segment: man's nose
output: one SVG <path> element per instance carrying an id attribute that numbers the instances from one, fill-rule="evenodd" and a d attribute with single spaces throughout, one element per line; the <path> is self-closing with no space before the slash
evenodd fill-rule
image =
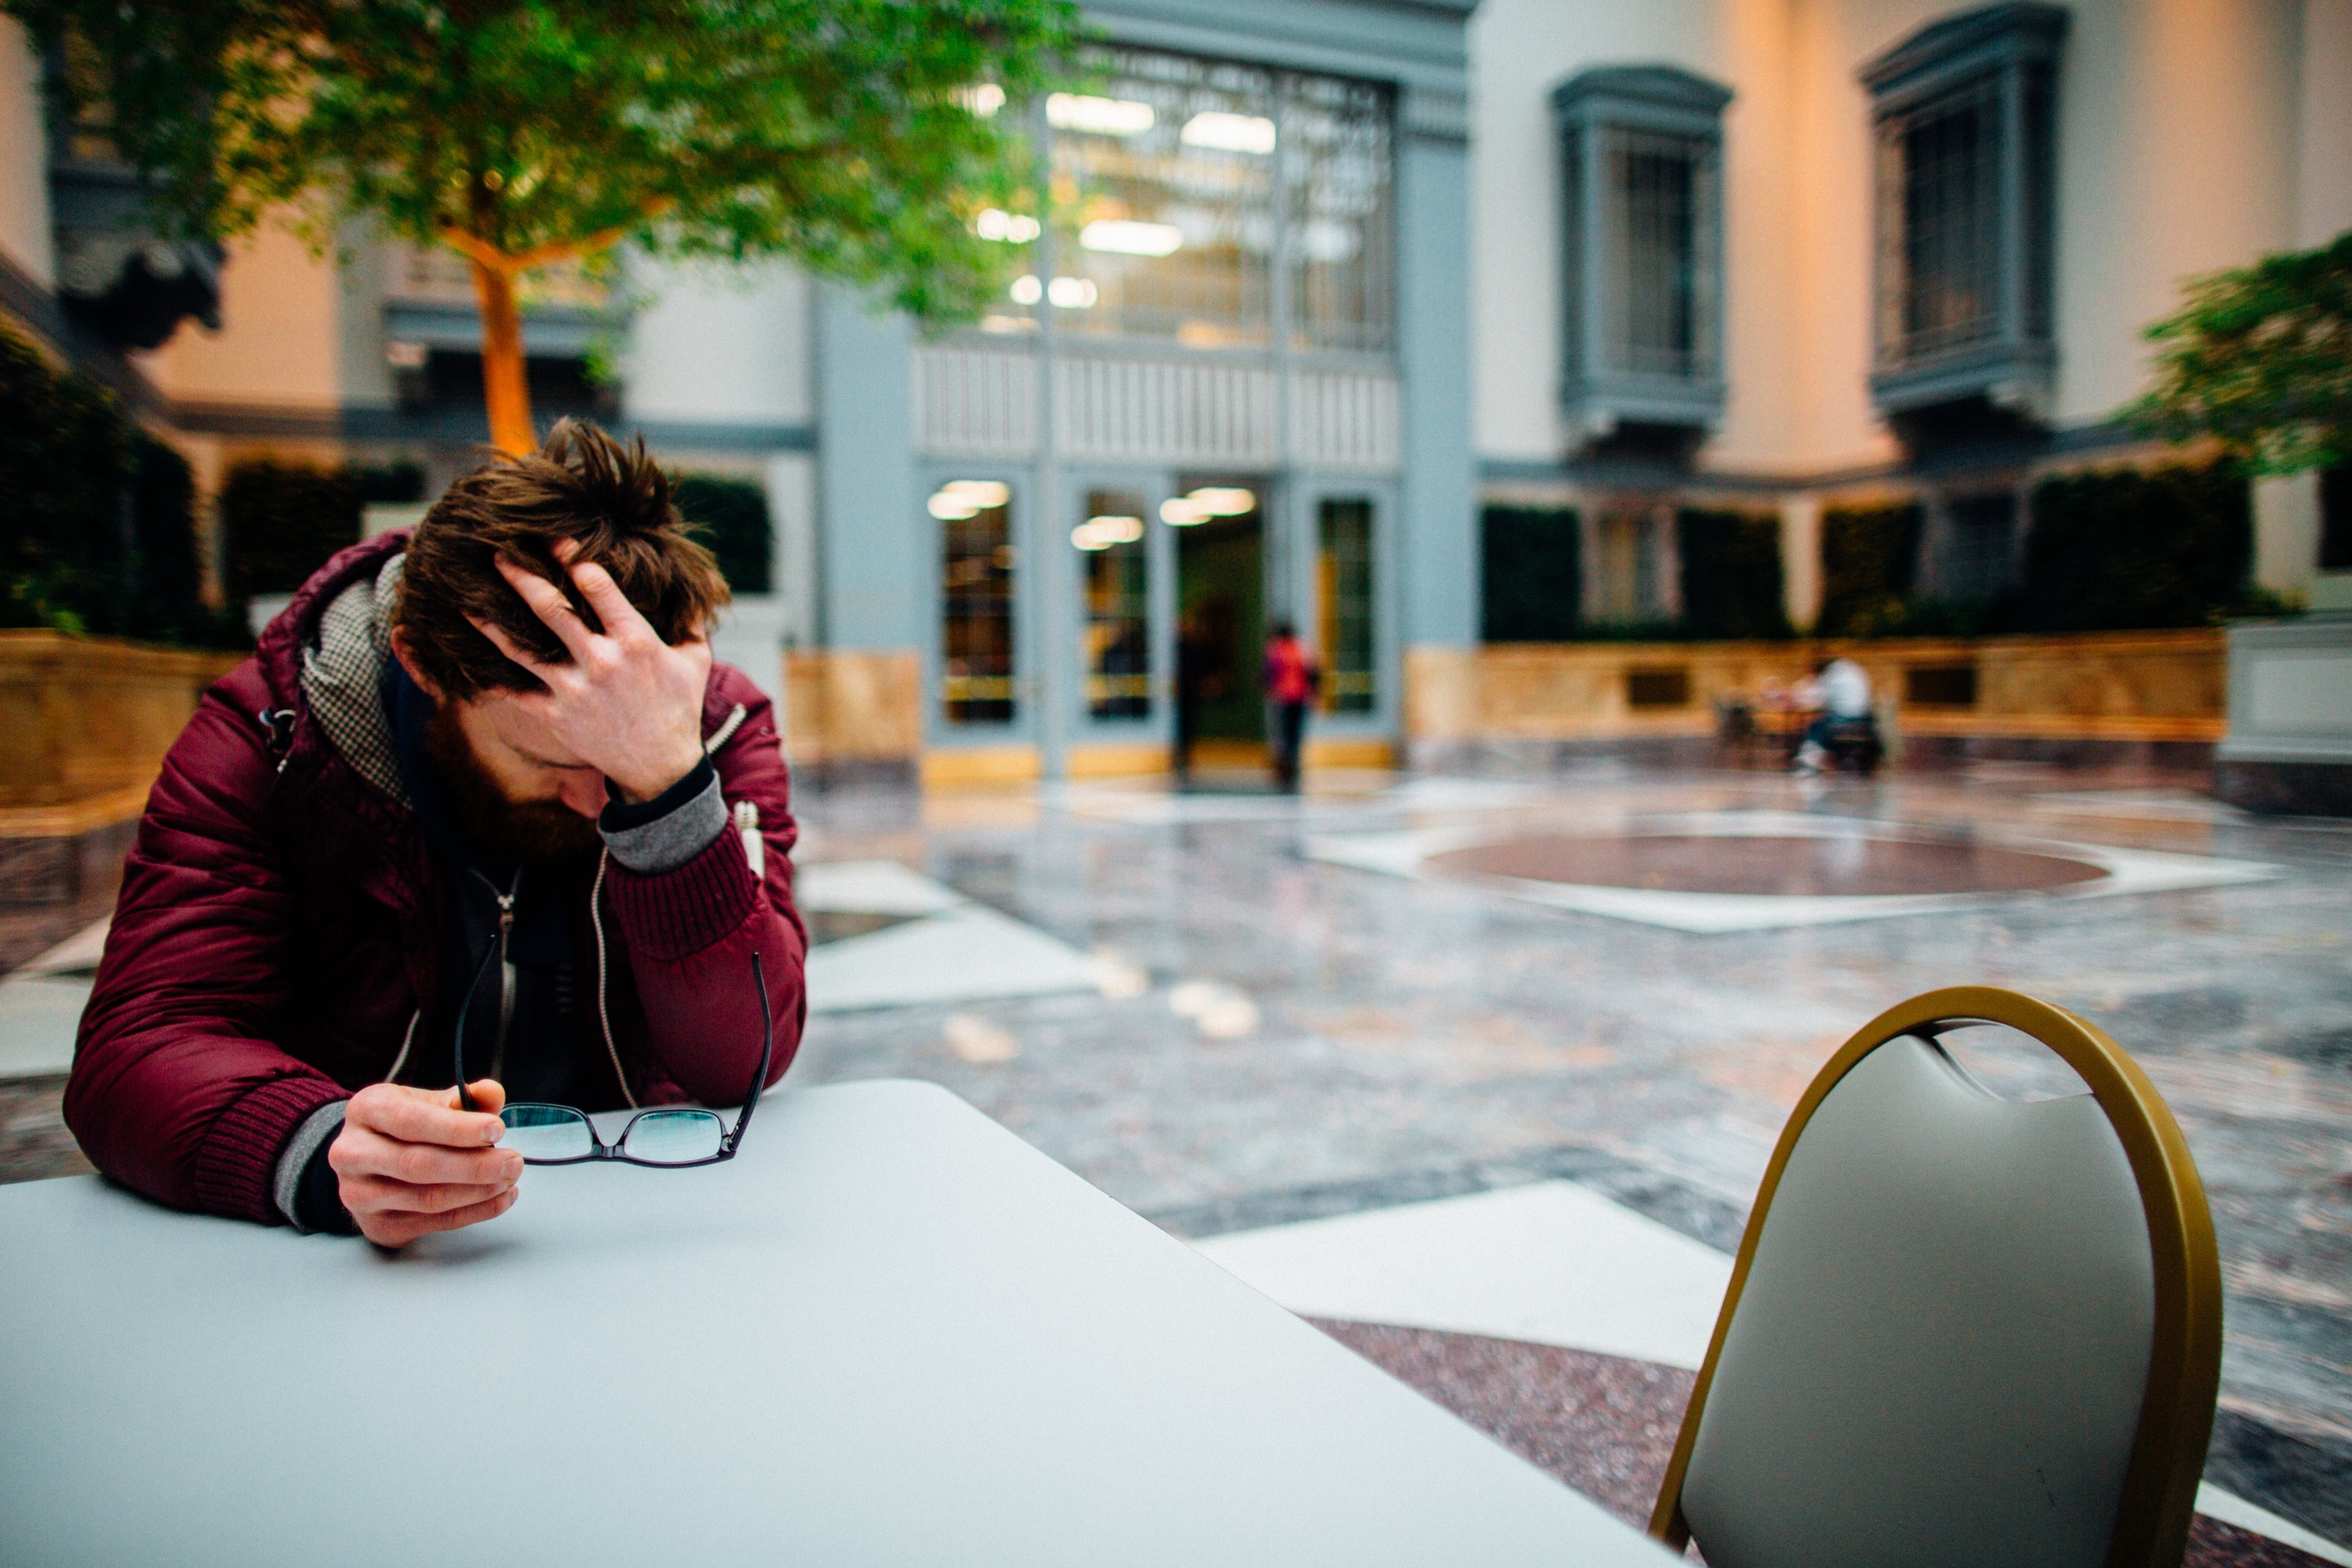
<path id="1" fill-rule="evenodd" d="M 566 806 L 585 817 L 593 819 L 599 816 L 606 803 L 606 785 L 602 774 L 591 773 L 565 774 L 559 788 L 559 797 Z"/>

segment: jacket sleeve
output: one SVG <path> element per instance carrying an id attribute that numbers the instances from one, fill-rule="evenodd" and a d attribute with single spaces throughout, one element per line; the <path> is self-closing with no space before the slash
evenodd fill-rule
<path id="1" fill-rule="evenodd" d="M 265 1223 L 282 1223 L 270 1186 L 278 1155 L 304 1121 L 347 1091 L 271 1041 L 287 1002 L 293 896 L 280 859 L 262 829 L 262 815 L 275 775 L 264 732 L 222 690 L 249 677 L 249 665 L 210 691 L 166 758 L 135 837 L 100 968 L 83 1018 L 64 1103 L 66 1121 L 89 1158 L 104 1173 L 166 1205 Z"/>
<path id="2" fill-rule="evenodd" d="M 686 862 L 656 874 L 635 873 L 614 860 L 608 868 L 604 893 L 629 963 L 661 1073 L 700 1103 L 719 1107 L 741 1103 L 757 1068 L 762 1036 L 751 960 L 758 952 L 772 1016 L 774 1041 L 766 1083 L 780 1079 L 796 1052 L 805 1016 L 803 973 L 807 939 L 793 900 L 790 854 L 797 835 L 790 812 L 788 781 L 772 706 L 744 677 L 723 667 L 714 672 L 712 710 L 721 718 L 740 700 L 746 717 L 714 756 L 724 798 L 731 808 L 747 802 L 757 809 L 764 868 L 755 878 L 743 839 L 731 825 Z"/>

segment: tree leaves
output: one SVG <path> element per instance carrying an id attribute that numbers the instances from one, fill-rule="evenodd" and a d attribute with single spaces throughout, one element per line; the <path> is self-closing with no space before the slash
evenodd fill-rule
<path id="1" fill-rule="evenodd" d="M 2147 329 L 2146 337 L 2160 345 L 2158 384 L 2129 413 L 2142 429 L 2175 440 L 2210 437 L 2257 473 L 2283 474 L 2352 462 L 2352 230 L 2323 247 L 2267 257 L 2253 265 L 2195 279 L 2187 287 L 2187 308 Z"/>
<path id="2" fill-rule="evenodd" d="M 289 206 L 321 247 L 347 217 L 373 214 L 389 234 L 430 245 L 457 235 L 520 267 L 593 251 L 625 237 L 653 254 L 742 260 L 781 253 L 821 272 L 884 289 L 899 306 L 927 318 L 967 314 L 994 289 L 1003 256 L 970 233 L 971 212 L 1011 201 L 1027 169 L 1014 112 L 984 118 L 962 108 L 959 90 L 992 79 L 1016 103 L 1043 89 L 1075 46 L 1076 12 L 1060 0 L 1 0 L 50 48 L 52 96 L 74 121 L 98 121 L 123 157 L 150 176 L 158 205 L 187 233 L 228 239 Z"/>

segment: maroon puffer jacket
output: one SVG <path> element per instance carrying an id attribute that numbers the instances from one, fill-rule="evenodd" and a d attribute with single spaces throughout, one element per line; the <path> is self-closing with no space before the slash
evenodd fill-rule
<path id="1" fill-rule="evenodd" d="M 446 905 L 441 879 L 415 813 L 352 769 L 310 711 L 299 682 L 300 651 L 340 590 L 375 575 L 407 536 L 392 532 L 338 553 L 262 635 L 257 655 L 213 686 L 166 758 L 140 827 L 77 1050 L 64 1106 L 68 1125 L 100 1171 L 167 1205 L 268 1223 L 282 1221 L 270 1195 L 274 1164 L 288 1138 L 317 1109 L 387 1076 L 411 1023 L 445 983 L 438 923 Z M 704 735 L 714 734 L 740 703 L 748 713 L 714 756 L 726 800 L 755 804 L 764 844 L 764 880 L 754 879 L 739 833 L 727 829 L 698 857 L 666 873 L 638 876 L 613 861 L 604 885 L 614 1039 L 637 1100 L 736 1104 L 757 1068 L 761 1032 L 748 955 L 759 952 L 776 1022 L 771 1083 L 789 1066 L 802 1032 L 805 936 L 791 898 L 789 785 L 771 704 L 740 670 L 716 666 L 705 697 Z M 262 715 L 292 710 L 291 742 L 277 750 Z"/>

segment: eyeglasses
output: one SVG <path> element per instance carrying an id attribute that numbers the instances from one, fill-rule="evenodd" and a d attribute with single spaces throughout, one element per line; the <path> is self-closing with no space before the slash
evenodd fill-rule
<path id="1" fill-rule="evenodd" d="M 508 1130 L 498 1146 L 520 1151 L 526 1164 L 554 1165 L 605 1161 L 667 1168 L 703 1165 L 734 1157 L 767 1079 L 772 1051 L 773 1026 L 760 954 L 751 953 L 752 976 L 762 1019 L 763 1042 L 759 1065 L 731 1131 L 716 1112 L 692 1108 L 646 1110 L 633 1116 L 612 1144 L 603 1142 L 587 1113 L 572 1107 L 528 1101 L 506 1106 L 499 1114 Z M 458 1025 L 458 1092 L 465 1110 L 476 1109 L 465 1088 L 462 1052 L 465 1005 L 461 1005 Z"/>

